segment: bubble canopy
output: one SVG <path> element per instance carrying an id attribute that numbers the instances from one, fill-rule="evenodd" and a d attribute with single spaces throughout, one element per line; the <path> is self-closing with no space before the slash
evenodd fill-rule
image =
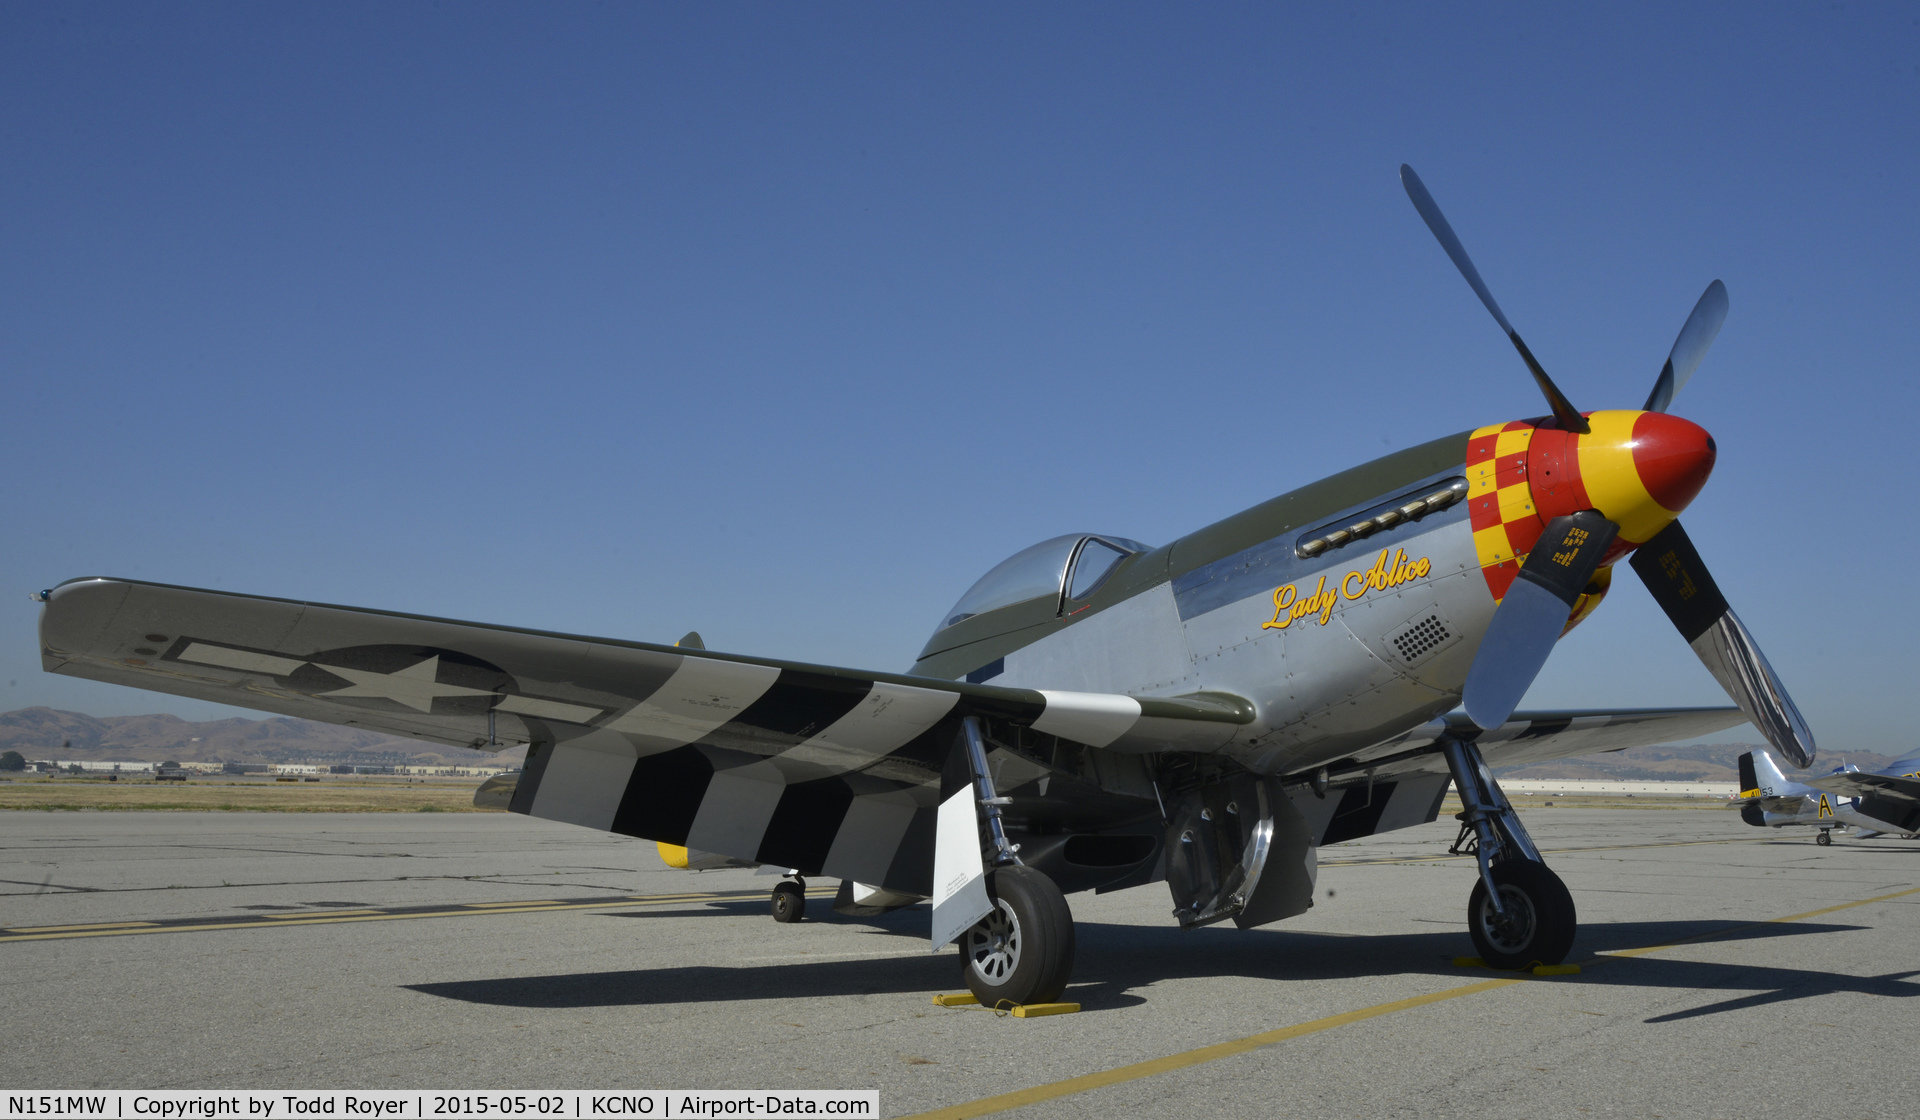
<path id="1" fill-rule="evenodd" d="M 1058 598 L 1065 586 L 1070 566 L 1079 558 L 1086 570 L 1074 574 L 1075 595 L 1089 594 L 1112 568 L 1128 555 L 1149 551 L 1149 546 L 1123 537 L 1074 533 L 1046 540 L 1013 555 L 982 576 L 945 615 L 939 629 L 950 627 L 970 617 L 1018 603 L 1048 597 Z"/>

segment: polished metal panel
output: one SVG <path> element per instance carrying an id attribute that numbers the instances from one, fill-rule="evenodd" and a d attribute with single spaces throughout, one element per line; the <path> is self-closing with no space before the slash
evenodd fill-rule
<path id="1" fill-rule="evenodd" d="M 1806 722 L 1744 624 L 1730 609 L 1690 643 L 1702 662 L 1763 736 L 1798 768 L 1810 767 L 1816 755 L 1816 745 Z"/>
<path id="2" fill-rule="evenodd" d="M 1722 326 L 1730 307 L 1725 285 L 1717 278 L 1708 286 L 1683 327 L 1642 410 L 1652 412 L 1664 412 L 1698 367 Z"/>
<path id="3" fill-rule="evenodd" d="M 1003 673 L 993 682 L 1005 686 L 1150 695 L 1198 690 L 1170 584 L 1162 582 L 1074 625 L 1061 629 L 1005 656 Z"/>

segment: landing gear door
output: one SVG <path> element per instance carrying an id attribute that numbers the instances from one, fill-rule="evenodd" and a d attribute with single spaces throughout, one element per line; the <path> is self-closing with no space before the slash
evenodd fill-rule
<path id="1" fill-rule="evenodd" d="M 939 806 L 936 825 L 931 948 L 937 952 L 993 910 L 986 889 L 974 787 L 967 785 L 954 792 Z"/>
<path id="2" fill-rule="evenodd" d="M 1192 928 L 1231 918 L 1243 929 L 1300 913 L 1311 907 L 1316 871 L 1311 827 L 1276 781 L 1242 773 L 1222 777 L 1178 795 L 1168 807 L 1167 880 L 1182 928 Z"/>

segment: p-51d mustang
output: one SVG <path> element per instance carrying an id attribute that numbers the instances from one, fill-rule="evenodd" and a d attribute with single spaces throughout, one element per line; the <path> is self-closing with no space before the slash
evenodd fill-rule
<path id="1" fill-rule="evenodd" d="M 1741 819 L 1756 827 L 1810 826 L 1819 829 L 1816 841 L 1821 846 L 1831 845 L 1831 829 L 1844 825 L 1860 840 L 1889 834 L 1908 840 L 1920 834 L 1920 756 L 1910 757 L 1878 771 L 1862 771 L 1850 765 L 1826 775 L 1789 780 L 1767 750 L 1744 753 L 1739 758 Z"/>
<path id="2" fill-rule="evenodd" d="M 470 747 L 529 743 L 527 763 L 505 799 L 512 811 L 677 845 L 704 855 L 838 877 L 874 908 L 931 897 L 935 949 L 958 937 L 966 983 L 986 1003 L 1058 998 L 1072 970 L 1075 936 L 1063 892 L 1167 882 L 1183 927 L 1232 919 L 1243 929 L 1304 912 L 1312 903 L 1317 846 L 1432 821 L 1451 780 L 1463 799 L 1461 839 L 1479 859 L 1467 925 L 1480 954 L 1498 967 L 1561 961 L 1575 936 L 1575 906 L 1493 779 L 1490 767 L 1692 737 L 1750 720 L 1796 766 L 1815 756 L 1810 732 L 1676 520 L 1708 479 L 1716 449 L 1706 431 L 1666 410 L 1701 361 L 1728 308 L 1717 280 L 1695 306 L 1641 411 L 1575 410 L 1511 327 L 1419 178 L 1403 166 L 1402 181 L 1421 216 L 1517 349 L 1552 410 L 1548 417 L 1497 423 L 1402 450 L 1278 497 L 1158 548 L 1103 534 L 1066 534 L 1023 551 L 988 572 L 946 613 L 908 674 L 863 672 L 672 646 L 567 635 L 104 578 L 75 579 L 40 595 L 46 670 Z M 1630 563 L 1738 708 L 1513 713 L 1558 639 L 1599 606 L 1618 560 Z"/>

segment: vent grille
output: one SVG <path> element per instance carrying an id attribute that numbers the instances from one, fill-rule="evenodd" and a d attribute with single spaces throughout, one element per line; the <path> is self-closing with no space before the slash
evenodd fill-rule
<path id="1" fill-rule="evenodd" d="M 1407 628 L 1393 638 L 1391 642 L 1407 664 L 1417 663 L 1426 655 L 1447 644 L 1453 636 L 1446 625 L 1437 614 L 1430 614 Z"/>

